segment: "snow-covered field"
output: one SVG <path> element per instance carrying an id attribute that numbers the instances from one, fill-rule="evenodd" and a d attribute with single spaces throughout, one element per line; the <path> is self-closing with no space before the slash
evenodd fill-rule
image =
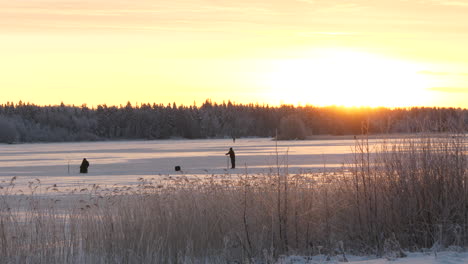
<path id="1" fill-rule="evenodd" d="M 283 167 L 287 164 L 289 173 L 313 171 L 315 172 L 340 167 L 349 159 L 354 140 L 321 140 L 299 141 L 278 141 L 276 146 L 276 142 L 267 138 L 254 138 L 252 139 L 238 139 L 235 143 L 230 139 L 194 140 L 121 141 L 115 142 L 90 142 L 0 145 L 0 180 L 8 181 L 12 177 L 17 176 L 16 183 L 21 185 L 35 179 L 39 179 L 43 185 L 54 185 L 68 186 L 77 184 L 124 185 L 136 183 L 138 178 L 143 177 L 163 175 L 195 175 L 261 173 L 277 169 L 277 150 L 279 164 Z M 228 169 L 228 158 L 225 154 L 231 146 L 236 154 L 236 170 Z M 84 157 L 91 163 L 88 174 L 79 174 L 79 165 Z M 174 168 L 177 164 L 182 167 L 182 172 L 175 172 Z M 378 142 L 374 139 L 371 143 Z"/>

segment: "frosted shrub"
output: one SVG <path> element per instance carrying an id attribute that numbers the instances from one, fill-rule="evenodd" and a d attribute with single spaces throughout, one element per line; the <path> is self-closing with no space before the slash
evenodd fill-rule
<path id="1" fill-rule="evenodd" d="M 400 245 L 395 236 L 396 235 L 392 233 L 391 237 L 386 239 L 385 238 L 383 249 L 384 253 L 384 257 L 388 260 L 394 260 L 398 258 L 406 257 L 406 255 L 403 251 Z"/>

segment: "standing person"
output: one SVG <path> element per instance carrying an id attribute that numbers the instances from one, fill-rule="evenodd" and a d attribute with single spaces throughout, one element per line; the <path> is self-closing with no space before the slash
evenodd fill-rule
<path id="1" fill-rule="evenodd" d="M 80 166 L 80 173 L 88 173 L 89 162 L 85 159 L 87 158 L 84 158 Z"/>
<path id="2" fill-rule="evenodd" d="M 224 155 L 229 155 L 231 160 L 231 169 L 235 169 L 235 154 L 232 148 L 232 146 L 227 153 Z"/>

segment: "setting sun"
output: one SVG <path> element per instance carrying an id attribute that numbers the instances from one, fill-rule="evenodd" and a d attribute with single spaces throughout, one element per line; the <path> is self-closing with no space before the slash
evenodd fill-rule
<path id="1" fill-rule="evenodd" d="M 385 106 L 392 107 L 429 104 L 430 100 L 429 96 L 424 96 L 424 89 L 431 87 L 429 79 L 418 73 L 422 66 L 414 63 L 392 59 L 368 53 L 342 50 L 320 50 L 308 58 L 294 59 L 273 62 L 272 71 L 264 76 L 265 87 L 271 87 L 273 100 L 279 100 L 283 103 L 292 104 L 336 105 L 349 106 Z"/>

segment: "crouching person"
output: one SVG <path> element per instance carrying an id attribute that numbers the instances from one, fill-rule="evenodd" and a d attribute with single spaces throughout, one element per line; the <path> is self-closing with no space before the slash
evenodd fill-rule
<path id="1" fill-rule="evenodd" d="M 80 166 L 80 173 L 88 173 L 89 162 L 85 159 L 87 158 L 84 158 Z"/>

